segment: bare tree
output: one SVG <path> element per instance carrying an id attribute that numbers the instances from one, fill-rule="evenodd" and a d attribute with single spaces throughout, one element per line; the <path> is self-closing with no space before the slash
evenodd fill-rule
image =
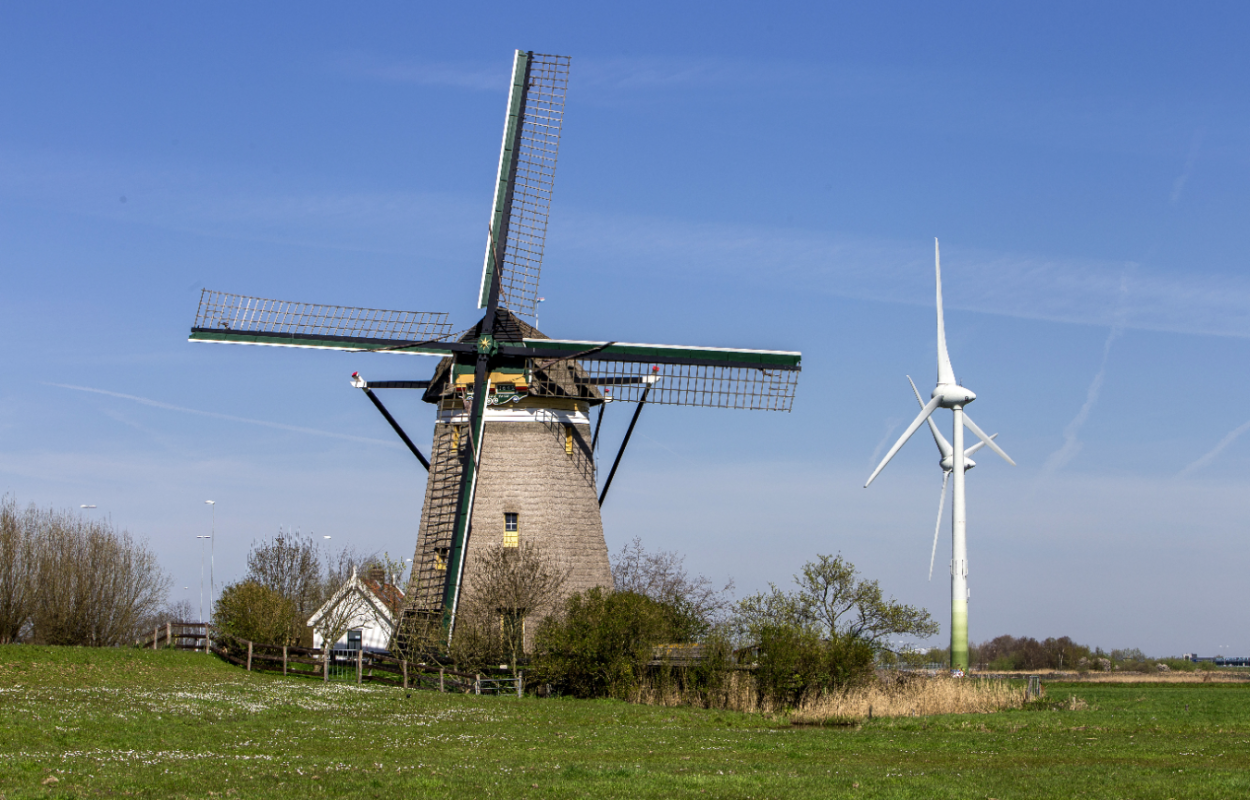
<path id="1" fill-rule="evenodd" d="M 324 599 L 323 570 L 322 556 L 313 540 L 296 533 L 280 531 L 272 540 L 254 542 L 248 556 L 248 572 L 246 579 L 265 587 L 290 600 L 299 614 L 310 615 Z"/>
<path id="2" fill-rule="evenodd" d="M 35 581 L 38 526 L 34 524 L 38 514 L 33 507 L 24 512 L 19 510 L 13 496 L 5 496 L 0 502 L 0 644 L 18 641 L 27 633 L 32 610 Z"/>
<path id="3" fill-rule="evenodd" d="M 530 617 L 552 612 L 571 572 L 570 568 L 554 563 L 541 548 L 531 543 L 523 543 L 517 547 L 492 546 L 477 554 L 471 569 L 465 571 L 472 576 L 466 591 L 464 607 L 456 636 L 462 637 L 461 648 L 474 638 L 483 640 L 478 646 L 496 642 L 515 675 L 518 661 L 525 651 L 527 641 L 526 620 Z"/>
<path id="4" fill-rule="evenodd" d="M 731 578 L 720 590 L 705 576 L 690 577 L 684 566 L 684 557 L 672 551 L 647 552 L 639 536 L 635 538 L 610 559 L 615 591 L 632 591 L 657 601 L 683 607 L 710 626 L 724 620 L 732 604 L 731 594 L 735 584 Z"/>
<path id="5" fill-rule="evenodd" d="M 31 617 L 32 639 L 47 644 L 110 646 L 132 640 L 142 624 L 166 599 L 170 580 L 157 563 L 155 554 L 125 531 L 117 532 L 109 523 L 85 520 L 70 513 L 50 511 L 31 512 L 26 518 L 37 529 L 34 535 L 37 542 Z"/>
<path id="6" fill-rule="evenodd" d="M 334 645 L 352 628 L 363 626 L 370 608 L 364 593 L 370 591 L 357 578 L 356 572 L 348 578 L 317 612 L 311 621 L 312 627 L 322 639 L 323 661 L 323 675 L 328 676 L 328 669 Z"/>

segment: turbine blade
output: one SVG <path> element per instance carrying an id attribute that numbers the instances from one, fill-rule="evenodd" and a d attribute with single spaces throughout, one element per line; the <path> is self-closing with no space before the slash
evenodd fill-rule
<path id="1" fill-rule="evenodd" d="M 931 582 L 934 565 L 936 551 L 940 530 L 943 507 L 948 481 L 952 471 L 944 471 L 942 490 L 940 497 L 937 517 L 937 521 L 935 525 L 935 533 L 931 555 L 931 560 L 929 576 Z"/>
<path id="2" fill-rule="evenodd" d="M 1016 465 L 1014 461 L 993 441 L 993 437 L 987 436 L 970 418 L 965 411 L 963 418 L 964 424 L 967 428 L 981 439 L 983 443 L 1005 460 L 1010 464 L 1014 466 Z"/>
<path id="3" fill-rule="evenodd" d="M 953 453 L 953 448 L 942 435 L 931 417 L 926 420 L 939 451 L 941 457 L 945 458 Z M 907 376 L 919 405 L 923 407 L 925 404 L 915 385 L 910 376 Z"/>
<path id="4" fill-rule="evenodd" d="M 955 385 L 956 382 L 949 356 L 946 340 L 940 266 L 940 253 L 938 239 L 935 237 L 935 257 L 936 293 L 938 340 L 938 385 Z"/>
<path id="5" fill-rule="evenodd" d="M 864 488 L 868 487 L 885 466 L 915 432 L 924 420 L 928 418 L 938 406 L 939 398 L 935 397 L 921 410 L 920 414 L 916 417 L 889 451 L 865 483 Z"/>
<path id="6" fill-rule="evenodd" d="M 985 446 L 985 441 L 978 441 L 978 442 L 964 451 L 966 457 L 972 455 Z M 988 438 L 994 439 L 999 435 L 995 433 Z"/>

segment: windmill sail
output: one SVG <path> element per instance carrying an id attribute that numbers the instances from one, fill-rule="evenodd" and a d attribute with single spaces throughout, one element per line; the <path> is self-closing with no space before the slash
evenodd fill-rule
<path id="1" fill-rule="evenodd" d="M 293 302 L 237 295 L 204 289 L 190 337 L 191 341 L 202 341 L 346 350 L 369 350 L 446 338 L 453 332 L 446 313 L 397 311 Z M 425 354 L 443 354 L 436 350 L 400 350 Z"/>
<path id="2" fill-rule="evenodd" d="M 536 311 L 538 287 L 567 89 L 570 61 L 568 57 L 517 51 L 513 71 L 479 298 L 478 308 L 486 308 L 494 272 L 498 269 L 500 280 L 500 305 L 533 321 Z"/>
<path id="3" fill-rule="evenodd" d="M 526 339 L 524 344 L 533 349 L 549 351 L 556 358 L 566 357 L 578 364 L 577 383 L 596 388 L 617 401 L 638 401 L 649 386 L 647 402 L 659 404 L 779 411 L 791 411 L 801 364 L 801 354 L 797 352 L 641 344 Z M 540 393 L 557 394 L 564 388 L 544 379 L 543 365 L 549 360 L 535 357 L 535 386 Z"/>

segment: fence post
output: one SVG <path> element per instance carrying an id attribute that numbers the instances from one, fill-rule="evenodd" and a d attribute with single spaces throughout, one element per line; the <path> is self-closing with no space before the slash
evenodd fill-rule
<path id="1" fill-rule="evenodd" d="M 481 677 L 480 673 L 475 675 L 474 691 L 475 695 L 481 695 Z"/>
<path id="2" fill-rule="evenodd" d="M 1040 675 L 1029 675 L 1026 690 L 1026 699 L 1034 699 L 1039 698 L 1041 694 Z"/>
<path id="3" fill-rule="evenodd" d="M 357 650 L 357 682 L 358 684 L 362 683 L 363 646 Z"/>
<path id="4" fill-rule="evenodd" d="M 247 661 L 247 665 L 246 667 L 247 671 L 251 671 L 252 665 L 253 648 L 253 644 L 250 640 L 248 643 Z"/>
<path id="5" fill-rule="evenodd" d="M 166 644 L 171 647 L 173 646 L 172 629 L 172 623 L 167 620 L 166 627 Z"/>
<path id="6" fill-rule="evenodd" d="M 445 692 L 444 675 L 444 668 L 440 666 L 439 673 L 439 692 Z"/>
<path id="7" fill-rule="evenodd" d="M 282 650 L 283 660 L 283 673 L 286 677 L 288 670 L 288 650 L 287 646 L 283 646 Z"/>
<path id="8" fill-rule="evenodd" d="M 408 688 L 408 681 L 407 660 L 401 660 L 401 664 L 403 679 L 403 687 L 406 691 Z"/>
<path id="9" fill-rule="evenodd" d="M 523 685 L 524 683 L 523 672 L 518 672 L 516 679 L 516 693 L 518 698 L 523 697 Z"/>
<path id="10" fill-rule="evenodd" d="M 154 627 L 154 631 L 152 649 L 154 650 L 158 649 L 159 633 L 159 625 L 158 627 Z"/>
<path id="11" fill-rule="evenodd" d="M 328 683 L 328 674 L 330 653 L 331 653 L 330 649 L 325 647 L 323 641 L 323 682 Z"/>

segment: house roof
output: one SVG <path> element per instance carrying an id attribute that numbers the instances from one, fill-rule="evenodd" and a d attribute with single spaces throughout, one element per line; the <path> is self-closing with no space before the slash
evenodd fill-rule
<path id="1" fill-rule="evenodd" d="M 335 593 L 330 599 L 314 612 L 307 622 L 308 626 L 316 626 L 323 616 L 340 603 L 348 593 L 355 592 L 364 598 L 369 608 L 375 616 L 393 625 L 397 619 L 404 594 L 400 589 L 392 584 L 360 577 L 354 570 L 352 575 Z"/>

